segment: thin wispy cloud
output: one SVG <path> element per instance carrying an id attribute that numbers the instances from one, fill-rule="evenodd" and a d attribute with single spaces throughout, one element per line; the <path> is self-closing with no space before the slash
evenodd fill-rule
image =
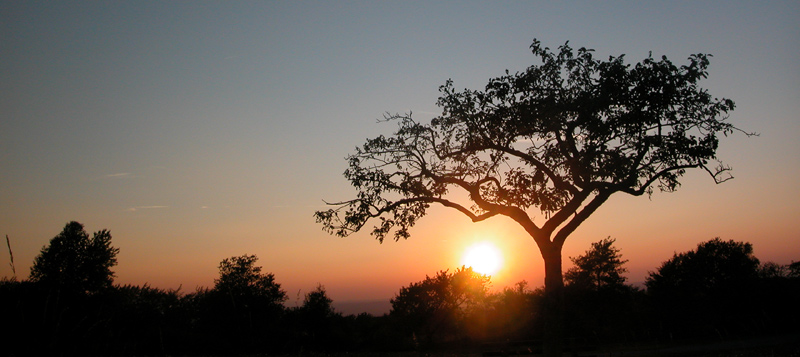
<path id="1" fill-rule="evenodd" d="M 164 206 L 155 205 L 151 206 L 137 206 L 129 208 L 127 211 L 134 212 L 139 210 L 158 209 L 168 208 L 168 206 Z"/>
<path id="2" fill-rule="evenodd" d="M 104 177 L 111 178 L 118 178 L 129 177 L 133 174 L 129 173 L 116 173 L 112 174 L 109 174 Z"/>
<path id="3" fill-rule="evenodd" d="M 101 175 L 86 178 L 88 179 L 86 180 L 95 181 L 108 180 L 125 179 L 137 177 L 137 176 L 132 173 L 128 172 L 116 172 L 118 173 L 113 173 Z"/>

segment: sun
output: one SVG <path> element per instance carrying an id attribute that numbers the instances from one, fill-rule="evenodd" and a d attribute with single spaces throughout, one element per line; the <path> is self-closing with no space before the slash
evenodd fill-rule
<path id="1" fill-rule="evenodd" d="M 498 271 L 501 268 L 503 260 L 499 249 L 493 244 L 489 242 L 480 242 L 468 247 L 465 252 L 461 262 L 465 267 L 472 267 L 475 272 L 485 275 L 492 275 Z"/>

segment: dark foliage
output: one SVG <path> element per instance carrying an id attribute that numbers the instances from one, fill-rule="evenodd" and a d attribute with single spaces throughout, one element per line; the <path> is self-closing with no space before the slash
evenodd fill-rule
<path id="1" fill-rule="evenodd" d="M 483 328 L 482 333 L 471 332 L 470 336 L 478 336 L 480 340 L 489 341 L 528 340 L 532 339 L 536 336 L 541 336 L 541 326 L 536 327 L 535 323 L 541 321 L 541 312 L 538 307 L 540 307 L 543 293 L 541 289 L 534 291 L 529 290 L 526 281 L 518 282 L 513 288 L 506 287 L 498 293 L 490 294 L 487 299 L 485 318 L 482 320 L 483 324 L 472 324 L 472 329 Z"/>
<path id="2" fill-rule="evenodd" d="M 107 230 L 96 231 L 91 239 L 80 223 L 73 221 L 66 224 L 62 232 L 52 239 L 48 246 L 44 246 L 32 265 L 30 280 L 52 289 L 57 289 L 69 294 L 78 294 L 95 293 L 112 286 L 114 274 L 110 269 L 117 264 L 116 256 L 120 250 L 111 246 L 111 233 Z"/>
<path id="3" fill-rule="evenodd" d="M 216 353 L 253 353 L 257 351 L 277 352 L 283 348 L 284 338 L 280 324 L 284 309 L 283 302 L 288 298 L 271 273 L 261 273 L 261 267 L 254 265 L 258 259 L 255 255 L 244 255 L 224 259 L 219 266 L 220 277 L 216 279 L 214 288 L 209 290 L 200 289 L 189 297 L 197 310 L 197 320 L 194 325 L 194 333 L 204 337 L 200 345 L 206 351 L 212 351 Z"/>
<path id="4" fill-rule="evenodd" d="M 413 283 L 400 289 L 399 293 L 391 300 L 392 308 L 390 315 L 403 327 L 407 337 L 413 340 L 412 344 L 429 346 L 436 342 L 458 340 L 463 338 L 467 327 L 473 323 L 475 318 L 485 307 L 489 282 L 489 277 L 474 272 L 472 268 L 462 267 L 451 273 L 447 271 L 441 271 L 432 277 L 426 277 L 424 281 Z"/>
<path id="5" fill-rule="evenodd" d="M 699 244 L 696 250 L 676 254 L 648 276 L 646 281 L 647 291 L 654 305 L 653 310 L 662 329 L 661 333 L 667 334 L 672 338 L 728 338 L 755 332 L 761 303 L 769 305 L 769 301 L 760 301 L 759 285 L 764 282 L 759 281 L 759 261 L 753 254 L 753 248 L 750 243 L 727 241 L 717 238 Z"/>
<path id="6" fill-rule="evenodd" d="M 628 270 L 622 266 L 628 261 L 623 259 L 619 249 L 613 246 L 615 240 L 610 237 L 591 244 L 592 248 L 582 255 L 570 258 L 575 266 L 567 271 L 565 275 L 567 286 L 565 291 L 567 312 L 567 330 L 573 344 L 582 345 L 588 344 L 593 345 L 614 342 L 622 342 L 638 339 L 642 327 L 645 297 L 643 291 L 624 283 L 628 279 L 622 275 Z"/>
<path id="7" fill-rule="evenodd" d="M 299 351 L 306 350 L 323 352 L 328 351 L 338 351 L 347 350 L 346 341 L 347 332 L 343 327 L 343 317 L 332 308 L 332 300 L 327 295 L 325 288 L 320 284 L 312 291 L 305 294 L 303 304 L 299 307 L 292 309 L 288 312 L 286 321 L 291 322 L 294 332 L 294 343 Z"/>
<path id="8" fill-rule="evenodd" d="M 578 289 L 591 290 L 600 290 L 624 288 L 624 283 L 627 279 L 622 275 L 628 270 L 622 266 L 628 261 L 622 259 L 619 250 L 613 246 L 615 240 L 609 237 L 598 242 L 592 244 L 592 248 L 583 255 L 570 258 L 575 266 L 565 273 L 565 281 L 567 285 Z"/>
<path id="9" fill-rule="evenodd" d="M 166 291 L 145 286 L 114 286 L 92 295 L 68 294 L 26 281 L 3 281 L 0 285 L 0 306 L 10 328 L 5 336 L 15 343 L 5 345 L 11 355 L 84 355 L 88 354 L 111 355 L 176 353 L 184 350 L 189 339 L 189 311 L 182 306 L 180 295 L 175 291 Z"/>
<path id="10" fill-rule="evenodd" d="M 333 302 L 322 285 L 304 295 L 302 306 L 284 308 L 286 295 L 271 273 L 263 273 L 252 254 L 222 260 L 214 287 L 187 294 L 144 286 L 116 285 L 91 293 L 56 288 L 26 280 L 0 279 L 0 313 L 9 329 L 4 335 L 8 342 L 3 352 L 10 355 L 282 355 L 345 353 L 378 354 L 390 352 L 418 350 L 424 353 L 442 351 L 524 354 L 542 352 L 548 324 L 542 313 L 548 307 L 543 289 L 529 290 L 524 282 L 494 293 L 488 292 L 489 279 L 466 268 L 441 272 L 401 288 L 392 301 L 392 313 L 377 317 L 365 314 L 344 316 L 333 309 Z M 609 238 L 596 243 L 583 255 L 573 258 L 576 278 L 564 289 L 566 350 L 577 353 L 642 344 L 735 340 L 800 332 L 796 322 L 800 319 L 800 278 L 795 273 L 797 264 L 758 263 L 751 244 L 717 239 L 699 244 L 697 250 L 676 254 L 648 277 L 647 292 L 624 284 L 622 255 Z M 584 280 L 582 276 L 613 277 Z"/>

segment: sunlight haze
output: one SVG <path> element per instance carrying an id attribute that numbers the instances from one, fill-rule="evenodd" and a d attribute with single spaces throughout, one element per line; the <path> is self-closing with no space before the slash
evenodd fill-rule
<path id="1" fill-rule="evenodd" d="M 503 261 L 500 251 L 491 242 L 483 242 L 470 246 L 465 252 L 462 261 L 462 265 L 468 267 L 472 267 L 475 272 L 485 275 L 493 276 L 500 268 L 501 270 Z"/>

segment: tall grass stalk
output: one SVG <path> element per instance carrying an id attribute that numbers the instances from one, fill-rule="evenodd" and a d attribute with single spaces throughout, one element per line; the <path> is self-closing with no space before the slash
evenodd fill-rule
<path id="1" fill-rule="evenodd" d="M 8 250 L 10 257 L 10 264 L 12 271 L 14 280 L 16 280 L 16 273 L 13 254 L 10 244 L 10 240 L 8 236 L 8 235 L 5 236 L 7 242 Z"/>

